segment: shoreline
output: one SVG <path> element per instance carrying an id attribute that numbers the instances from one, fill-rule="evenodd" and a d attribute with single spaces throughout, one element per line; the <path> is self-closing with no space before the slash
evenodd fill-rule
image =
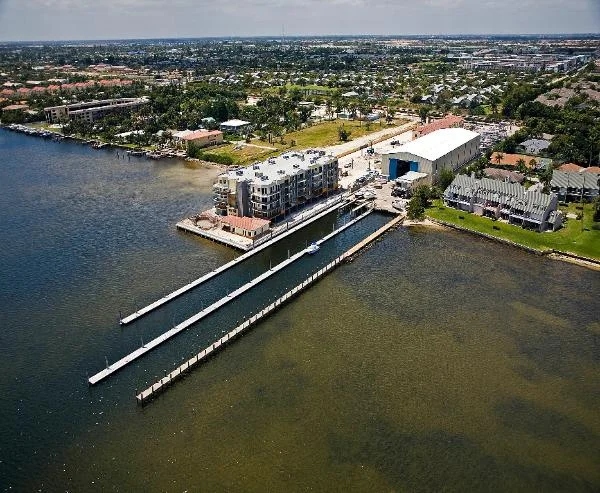
<path id="1" fill-rule="evenodd" d="M 494 241 L 521 249 L 535 255 L 548 257 L 549 258 L 578 265 L 593 270 L 600 271 L 600 260 L 582 257 L 575 254 L 552 249 L 546 250 L 540 250 L 530 247 L 502 238 L 479 232 L 450 223 L 427 217 L 427 218 L 421 221 L 409 220 L 405 220 L 403 224 L 408 227 L 423 227 L 442 231 L 452 229 L 478 236 Z"/>
<path id="2" fill-rule="evenodd" d="M 141 148 L 132 148 L 124 144 L 113 142 L 103 142 L 94 138 L 89 139 L 73 135 L 65 135 L 54 130 L 42 128 L 33 127 L 27 124 L 8 124 L 0 123 L 0 128 L 34 137 L 49 138 L 56 141 L 61 141 L 66 140 L 88 145 L 95 149 L 111 148 L 125 151 L 128 154 L 135 157 L 143 157 L 154 160 L 169 159 L 191 160 L 192 158 L 174 153 L 163 154 L 159 152 L 148 150 Z M 209 163 L 219 165 L 216 163 Z"/>

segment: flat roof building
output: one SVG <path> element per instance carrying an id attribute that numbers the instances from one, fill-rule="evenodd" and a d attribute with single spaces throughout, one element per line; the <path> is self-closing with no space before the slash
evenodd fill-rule
<path id="1" fill-rule="evenodd" d="M 110 113 L 137 108 L 149 102 L 147 98 L 120 98 L 118 99 L 110 99 L 97 101 L 74 103 L 74 104 L 49 107 L 44 109 L 46 120 L 50 123 L 58 123 L 73 120 L 84 120 L 91 123 Z"/>
<path id="2" fill-rule="evenodd" d="M 233 119 L 224 122 L 220 124 L 220 129 L 222 132 L 237 133 L 241 133 L 250 126 L 250 122 L 237 119 Z"/>
<path id="3" fill-rule="evenodd" d="M 292 151 L 250 166 L 229 171 L 220 175 L 213 187 L 216 213 L 223 216 L 228 215 L 255 217 L 271 220 L 282 217 L 299 207 L 338 189 L 338 159 L 322 150 L 312 149 L 304 151 Z"/>
<path id="4" fill-rule="evenodd" d="M 429 176 L 427 181 L 431 184 L 436 183 L 441 169 L 448 169 L 455 171 L 465 164 L 479 156 L 480 135 L 475 132 L 461 128 L 447 128 L 438 130 L 414 140 L 386 153 L 382 153 L 381 165 L 383 174 L 388 175 L 390 179 L 395 179 L 410 171 L 425 173 Z"/>

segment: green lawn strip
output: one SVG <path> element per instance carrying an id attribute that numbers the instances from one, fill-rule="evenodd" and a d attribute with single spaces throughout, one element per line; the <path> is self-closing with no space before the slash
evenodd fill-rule
<path id="1" fill-rule="evenodd" d="M 583 226 L 581 220 L 573 219 L 567 219 L 563 227 L 558 231 L 540 233 L 465 212 L 443 206 L 442 201 L 435 201 L 432 207 L 426 209 L 426 215 L 431 218 L 446 222 L 472 230 L 514 242 L 524 246 L 540 250 L 551 249 L 600 260 L 600 231 L 592 229 L 593 221 L 593 215 L 592 204 L 585 204 L 583 209 L 584 215 Z M 578 213 L 579 204 L 571 204 L 567 207 L 562 208 L 565 212 Z"/>

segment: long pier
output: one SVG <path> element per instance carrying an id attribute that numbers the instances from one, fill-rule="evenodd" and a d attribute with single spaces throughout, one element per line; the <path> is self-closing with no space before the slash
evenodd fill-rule
<path id="1" fill-rule="evenodd" d="M 304 249 L 247 283 L 243 285 L 226 296 L 177 325 L 124 357 L 105 368 L 88 379 L 89 385 L 94 385 L 98 383 L 145 354 L 220 308 L 294 262 L 306 254 L 308 249 Z M 339 228 L 333 231 L 318 241 L 317 244 L 321 244 L 343 231 L 370 214 L 373 209 L 369 209 L 367 212 L 353 219 Z"/>
<path id="2" fill-rule="evenodd" d="M 397 216 L 377 231 L 354 246 L 330 263 L 312 275 L 266 307 L 189 359 L 144 390 L 136 394 L 137 403 L 142 405 L 149 400 L 186 375 L 192 369 L 208 359 L 217 352 L 261 320 L 298 295 L 319 279 L 364 248 L 379 237 L 401 222 L 405 216 Z"/>
<path id="3" fill-rule="evenodd" d="M 167 303 L 183 294 L 231 268 L 272 245 L 278 241 L 296 232 L 307 225 L 344 206 L 351 202 L 340 199 L 340 202 L 331 207 L 326 209 L 286 231 L 275 236 L 268 241 L 239 256 L 227 263 L 174 291 L 168 294 L 156 301 L 144 307 L 125 317 L 120 320 L 120 325 L 126 325 Z"/>

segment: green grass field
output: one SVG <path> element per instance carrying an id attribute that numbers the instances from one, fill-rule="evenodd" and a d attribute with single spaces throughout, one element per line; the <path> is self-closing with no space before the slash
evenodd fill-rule
<path id="1" fill-rule="evenodd" d="M 272 151 L 251 146 L 244 146 L 236 150 L 236 144 L 228 144 L 220 147 L 206 149 L 206 152 L 210 154 L 216 154 L 228 156 L 232 159 L 234 164 L 244 166 L 257 161 L 266 159 L 271 156 L 279 153 L 281 151 Z M 264 146 L 269 146 L 269 144 L 265 142 Z M 261 143 L 257 142 L 257 145 L 264 145 Z"/>
<path id="2" fill-rule="evenodd" d="M 282 149 L 320 147 L 333 145 L 341 143 L 338 134 L 338 128 L 342 125 L 351 132 L 349 139 L 350 140 L 379 131 L 386 128 L 387 124 L 372 123 L 368 126 L 357 121 L 335 120 L 316 124 L 307 128 L 286 134 L 283 138 L 286 144 L 282 145 L 277 138 L 272 146 Z M 290 146 L 292 140 L 295 141 L 295 146 Z"/>
<path id="3" fill-rule="evenodd" d="M 379 131 L 386 128 L 387 124 L 372 123 L 368 126 L 355 121 L 335 120 L 316 124 L 301 130 L 283 135 L 283 145 L 278 137 L 272 143 L 255 139 L 252 144 L 267 147 L 275 147 L 276 151 L 249 146 L 244 146 L 237 150 L 235 143 L 204 150 L 208 153 L 212 153 L 229 156 L 236 165 L 247 165 L 253 162 L 266 159 L 272 156 L 277 155 L 288 150 L 321 147 L 339 144 L 338 127 L 343 124 L 346 129 L 350 130 L 350 140 Z M 404 123 L 394 122 L 394 126 Z"/>
<path id="4" fill-rule="evenodd" d="M 593 221 L 593 204 L 585 204 L 583 210 L 584 216 L 583 221 L 575 219 L 566 219 L 562 229 L 555 232 L 546 232 L 540 233 L 523 229 L 519 227 L 443 206 L 442 201 L 435 201 L 433 206 L 426 210 L 426 216 L 450 223 L 476 231 L 512 241 L 525 246 L 541 250 L 553 249 L 595 259 L 600 260 L 600 231 L 592 229 Z M 575 214 L 582 212 L 576 208 L 580 204 L 569 204 L 569 207 L 561 208 L 565 212 L 570 212 Z"/>

